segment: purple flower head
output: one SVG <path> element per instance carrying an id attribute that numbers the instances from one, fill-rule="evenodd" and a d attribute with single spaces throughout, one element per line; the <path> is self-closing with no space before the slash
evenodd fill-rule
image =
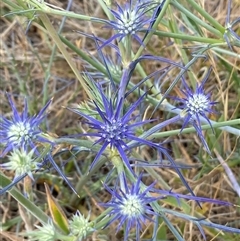
<path id="1" fill-rule="evenodd" d="M 33 149 L 35 146 L 34 142 L 36 141 L 40 142 L 43 141 L 47 142 L 47 140 L 40 136 L 41 132 L 39 126 L 43 121 L 46 116 L 45 112 L 52 100 L 51 98 L 48 102 L 42 109 L 39 113 L 33 116 L 28 116 L 28 108 L 27 101 L 25 98 L 24 109 L 21 114 L 17 111 L 16 107 L 11 98 L 9 94 L 7 94 L 8 100 L 12 109 L 13 115 L 11 119 L 8 119 L 1 115 L 0 116 L 0 142 L 4 144 L 5 148 L 0 155 L 0 158 L 6 154 L 10 151 L 16 148 L 22 148 L 27 151 L 27 147 Z"/>
<path id="2" fill-rule="evenodd" d="M 155 20 L 153 18 L 146 15 L 146 13 L 150 11 L 155 7 L 156 7 L 156 3 L 154 3 L 151 1 L 144 2 L 140 0 L 136 1 L 133 3 L 135 1 L 130 0 L 128 4 L 127 2 L 124 7 L 121 7 L 121 6 L 117 4 L 117 10 L 113 10 L 113 9 L 110 10 L 112 14 L 115 19 L 110 21 L 106 20 L 100 20 L 106 23 L 106 27 L 111 28 L 116 31 L 116 32 L 117 33 L 104 43 L 102 47 L 109 44 L 111 42 L 115 39 L 118 38 L 120 42 L 124 37 L 128 36 L 132 36 L 135 39 L 141 44 L 142 44 L 142 40 L 140 38 L 137 34 L 139 32 L 144 30 L 148 30 L 149 29 L 145 27 Z"/>
<path id="3" fill-rule="evenodd" d="M 187 124 L 192 124 L 196 130 L 201 140 L 209 153 L 210 153 L 210 151 L 206 142 L 203 136 L 201 126 L 201 121 L 202 117 L 204 119 L 211 125 L 211 123 L 208 117 L 208 114 L 215 113 L 217 113 L 211 108 L 218 102 L 212 101 L 211 100 L 211 93 L 205 93 L 204 89 L 204 85 L 208 78 L 210 74 L 211 70 L 211 68 L 210 68 L 206 76 L 200 85 L 197 84 L 196 89 L 194 92 L 187 84 L 184 78 L 183 77 L 183 82 L 184 90 L 181 90 L 185 97 L 181 98 L 175 98 L 182 104 L 181 107 L 183 110 L 181 114 L 180 115 L 182 119 L 183 117 L 183 124 L 182 129 L 186 127 Z"/>
<path id="4" fill-rule="evenodd" d="M 115 186 L 114 190 L 110 189 L 109 187 L 105 186 L 106 190 L 112 195 L 111 200 L 107 203 L 99 204 L 107 208 L 111 208 L 111 209 L 108 215 L 112 217 L 106 225 L 106 227 L 115 221 L 119 221 L 116 232 L 118 232 L 125 223 L 126 228 L 124 236 L 124 241 L 127 241 L 129 236 L 130 230 L 136 225 L 136 240 L 139 241 L 140 239 L 139 237 L 142 225 L 148 220 L 153 222 L 152 217 L 158 215 L 158 214 L 154 212 L 149 204 L 159 199 L 158 197 L 152 197 L 149 193 L 155 184 L 155 182 L 149 186 L 143 191 L 141 188 L 141 182 L 142 174 L 140 174 L 136 182 L 131 185 L 128 185 L 125 175 L 123 173 L 123 187 L 121 188 Z"/>
<path id="5" fill-rule="evenodd" d="M 46 161 L 50 161 L 50 162 L 56 170 L 62 177 L 73 191 L 77 194 L 77 193 L 60 168 L 58 167 L 50 153 L 45 156 L 43 162 L 39 165 L 34 158 L 33 154 L 42 155 L 38 152 L 36 142 L 46 142 L 52 144 L 52 142 L 40 135 L 43 133 L 39 127 L 40 124 L 42 123 L 46 116 L 45 112 L 51 103 L 52 99 L 49 100 L 45 106 L 41 109 L 39 113 L 33 116 L 28 116 L 28 105 L 25 97 L 24 109 L 22 113 L 18 113 L 16 107 L 11 98 L 9 94 L 7 95 L 13 114 L 12 118 L 10 120 L 4 117 L 5 116 L 0 116 L 0 142 L 4 144 L 5 148 L 0 154 L 0 157 L 2 157 L 9 152 L 13 150 L 12 156 L 9 156 L 10 161 L 8 163 L 0 165 L 3 168 L 15 171 L 15 177 L 13 182 L 5 188 L 1 190 L 2 194 L 18 182 L 28 174 L 33 180 L 31 170 L 36 170 L 40 167 L 44 165 Z"/>
<path id="6" fill-rule="evenodd" d="M 116 148 L 127 168 L 132 171 L 129 161 L 125 152 L 130 149 L 127 145 L 127 141 L 135 140 L 140 144 L 144 144 L 152 146 L 154 144 L 147 140 L 142 139 L 135 136 L 135 129 L 145 124 L 150 122 L 149 120 L 145 121 L 135 122 L 137 116 L 133 117 L 132 114 L 141 103 L 145 95 L 142 96 L 133 104 L 125 111 L 123 107 L 124 107 L 124 99 L 122 98 L 116 105 L 114 99 L 109 99 L 105 96 L 100 87 L 99 88 L 99 92 L 101 96 L 101 103 L 97 103 L 94 101 L 95 108 L 97 113 L 96 117 L 88 115 L 84 113 L 77 108 L 67 108 L 70 110 L 83 117 L 88 120 L 86 122 L 89 126 L 94 132 L 90 132 L 81 135 L 97 137 L 95 144 L 102 143 L 102 146 L 91 165 L 90 170 L 95 165 L 99 158 L 107 147 Z"/>

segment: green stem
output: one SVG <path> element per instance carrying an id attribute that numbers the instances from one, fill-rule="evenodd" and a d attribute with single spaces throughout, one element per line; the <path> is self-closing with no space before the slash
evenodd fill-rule
<path id="1" fill-rule="evenodd" d="M 57 49 L 57 45 L 55 43 L 52 49 L 52 52 L 50 57 L 49 62 L 47 66 L 47 70 L 45 72 L 45 79 L 43 87 L 43 96 L 44 94 L 43 102 L 43 106 L 46 103 L 48 98 L 49 98 L 48 87 L 49 80 L 51 76 L 50 72 L 53 64 Z M 58 31 L 58 34 L 59 36 L 62 30 L 67 17 L 65 15 L 62 20 Z M 72 4 L 68 4 L 67 9 L 68 10 L 70 9 L 71 5 Z"/>
<path id="2" fill-rule="evenodd" d="M 151 135 L 151 138 L 158 138 L 167 137 L 175 135 L 177 135 L 181 132 L 181 134 L 190 133 L 195 132 L 195 128 L 193 127 L 189 127 L 191 128 L 186 128 L 181 131 L 182 130 L 180 129 L 170 131 L 166 131 L 158 133 L 155 133 Z M 212 124 L 213 129 L 214 128 L 218 128 L 226 126 L 239 125 L 240 125 L 240 119 L 234 119 L 236 120 L 232 120 L 221 122 L 216 123 Z M 202 130 L 206 130 L 211 129 L 211 127 L 208 123 L 208 125 L 202 125 L 201 128 Z"/>
<path id="3" fill-rule="evenodd" d="M 72 60 L 69 54 L 65 48 L 65 47 L 61 41 L 61 40 L 52 25 L 46 14 L 40 13 L 39 12 L 39 17 L 43 23 L 47 30 L 49 35 L 51 36 L 54 42 L 58 47 L 61 52 L 77 78 L 81 84 L 84 90 L 85 90 L 89 97 L 92 97 L 91 93 L 88 88 L 84 80 L 80 74 L 75 64 Z"/>
<path id="4" fill-rule="evenodd" d="M 162 8 L 160 13 L 152 27 L 151 31 L 149 31 L 146 37 L 143 42 L 143 43 L 138 50 L 133 59 L 133 61 L 138 59 L 141 55 L 146 46 L 151 38 L 154 32 L 154 30 L 156 30 L 157 29 L 159 24 L 163 17 L 171 0 L 166 0 Z"/>
<path id="5" fill-rule="evenodd" d="M 225 30 L 226 29 L 210 15 L 203 9 L 197 4 L 195 0 L 186 0 L 189 4 L 191 6 L 207 20 L 217 29 L 223 34 L 224 34 Z"/>
<path id="6" fill-rule="evenodd" d="M 92 17 L 84 15 L 73 13 L 75 12 L 66 11 L 63 9 L 64 10 L 59 10 L 51 8 L 50 7 L 46 5 L 44 1 L 34 0 L 32 0 L 28 3 L 31 4 L 35 7 L 36 7 L 37 13 L 38 11 L 41 15 L 43 13 L 51 15 L 51 16 L 54 15 L 66 16 L 67 17 L 79 19 L 83 20 L 92 21 Z"/>
<path id="7" fill-rule="evenodd" d="M 236 52 L 237 53 L 221 48 L 215 47 L 211 50 L 217 55 L 221 58 L 224 59 L 223 57 L 223 53 L 224 54 L 228 55 L 234 58 L 236 58 L 236 60 L 240 60 L 240 54 Z M 240 66 L 236 66 L 236 70 L 238 68 L 239 70 Z M 226 46 L 226 43 L 225 44 Z"/>
<path id="8" fill-rule="evenodd" d="M 193 41 L 198 42 L 211 44 L 220 43 L 224 43 L 224 41 L 220 39 L 216 39 L 203 37 L 195 36 L 191 36 L 178 33 L 173 33 L 167 32 L 156 30 L 153 34 L 162 37 L 167 37 L 177 39 Z"/>
<path id="9" fill-rule="evenodd" d="M 29 6 L 27 6 L 25 1 L 20 0 L 16 0 L 17 4 L 13 3 L 13 1 L 3 0 L 3 2 L 11 7 L 13 11 L 10 12 L 4 15 L 4 17 L 5 17 L 16 14 L 24 14 L 27 18 L 31 20 L 35 18 L 34 17 L 36 11 L 33 9 L 29 9 Z"/>
<path id="10" fill-rule="evenodd" d="M 176 19 L 173 14 L 173 11 L 172 6 L 169 6 L 167 13 L 169 17 L 169 27 L 170 31 L 174 33 L 178 33 L 179 29 L 177 25 Z M 186 54 L 186 49 L 182 48 L 179 48 L 180 55 L 182 60 L 185 66 L 188 62 L 189 64 L 189 58 L 187 52 Z M 189 68 L 187 73 L 189 77 L 189 81 L 190 81 L 192 87 L 195 88 L 196 82 L 196 81 L 191 70 L 193 69 Z M 180 39 L 174 39 L 174 40 L 178 47 L 179 46 L 183 46 L 182 40 Z M 177 83 L 178 82 L 175 82 L 175 86 Z"/>
<path id="11" fill-rule="evenodd" d="M 117 171 L 119 182 L 120 187 L 123 192 L 126 192 L 125 187 L 123 176 L 124 172 L 125 174 L 124 168 L 125 170 L 123 162 L 119 155 L 116 156 L 114 156 L 110 159 L 112 159 L 112 162 Z"/>
<path id="12" fill-rule="evenodd" d="M 210 32 L 214 34 L 220 38 L 223 36 L 222 32 L 217 29 L 216 29 L 203 21 L 197 17 L 192 13 L 185 8 L 180 4 L 176 1 L 174 0 L 171 2 L 174 7 L 175 7 L 183 13 L 188 17 L 192 19 L 195 23 L 200 25 L 202 26 Z"/>
<path id="13" fill-rule="evenodd" d="M 23 1 L 21 0 L 16 0 L 19 6 L 20 6 L 24 9 L 27 10 L 28 8 L 29 7 L 25 5 L 27 4 Z"/>
<path id="14" fill-rule="evenodd" d="M 109 213 L 111 209 L 109 208 L 107 209 L 101 213 L 100 213 L 99 217 L 98 215 L 94 221 L 95 224 L 94 227 L 96 230 L 99 230 L 106 226 L 107 224 L 112 218 L 113 217 L 109 216 Z"/>
<path id="15" fill-rule="evenodd" d="M 92 141 L 86 140 L 77 139 L 69 138 L 62 137 L 62 138 L 51 139 L 51 141 L 52 141 L 56 144 L 65 144 L 78 146 L 82 147 L 89 148 L 89 150 L 96 151 L 100 151 L 98 150 L 102 147 L 101 146 L 96 144 L 94 146 L 94 143 Z"/>
<path id="16" fill-rule="evenodd" d="M 103 64 L 102 64 L 95 59 L 93 59 L 90 57 L 84 52 L 80 49 L 78 48 L 68 40 L 62 36 L 60 34 L 59 36 L 60 38 L 64 44 L 65 44 L 77 54 L 84 60 L 90 64 L 90 65 L 94 67 L 102 73 L 106 75 L 108 74 Z M 117 78 L 113 79 L 116 80 L 116 79 Z"/>
<path id="17" fill-rule="evenodd" d="M 19 7 L 20 6 L 12 2 L 12 0 L 8 1 L 10 0 L 2 0 L 5 4 L 11 6 L 14 10 L 17 9 L 21 10 L 21 8 Z"/>
<path id="18" fill-rule="evenodd" d="M 111 9 L 111 5 L 107 5 L 107 3 L 103 0 L 97 0 L 99 5 L 100 5 L 102 9 L 107 16 L 109 20 L 114 20 L 111 12 L 109 9 L 110 7 Z"/>
<path id="19" fill-rule="evenodd" d="M 129 33 L 125 38 L 126 45 L 125 58 L 126 59 L 122 59 L 123 65 L 123 66 L 127 66 L 128 67 L 130 62 L 131 62 L 132 45 L 131 43 L 132 43 L 131 35 Z"/>

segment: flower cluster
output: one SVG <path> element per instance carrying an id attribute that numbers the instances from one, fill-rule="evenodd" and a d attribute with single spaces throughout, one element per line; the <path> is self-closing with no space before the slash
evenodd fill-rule
<path id="1" fill-rule="evenodd" d="M 36 226 L 37 230 L 27 233 L 34 240 L 63 240 L 80 241 L 86 239 L 90 234 L 106 228 L 117 223 L 116 233 L 123 229 L 123 240 L 127 241 L 134 235 L 135 241 L 140 241 L 143 228 L 147 226 L 151 227 L 152 240 L 157 238 L 160 218 L 164 222 L 178 240 L 183 240 L 179 230 L 172 225 L 166 214 L 175 215 L 196 224 L 205 240 L 203 225 L 230 232 L 240 233 L 239 229 L 220 225 L 167 208 L 162 203 L 181 206 L 181 199 L 191 200 L 198 203 L 207 202 L 215 205 L 232 206 L 232 203 L 196 196 L 185 177 L 182 168 L 192 168 L 173 159 L 171 152 L 171 142 L 167 140 L 162 142 L 154 134 L 162 134 L 162 129 L 174 124 L 181 124 L 181 131 L 189 125 L 194 127 L 206 151 L 212 154 L 201 128 L 203 123 L 209 124 L 213 131 L 213 123 L 208 117 L 215 112 L 214 108 L 217 102 L 212 100 L 212 94 L 206 91 L 205 86 L 211 72 L 211 67 L 199 85 L 197 82 L 195 89 L 188 85 L 187 81 L 181 74 L 173 82 L 165 94 L 159 93 L 160 88 L 156 88 L 152 84 L 152 78 L 164 71 L 164 79 L 168 73 L 172 80 L 172 66 L 187 72 L 188 68 L 166 58 L 145 53 L 147 44 L 151 34 L 157 31 L 156 26 L 161 16 L 168 8 L 169 1 L 161 0 L 129 0 L 124 6 L 116 4 L 116 8 L 110 8 L 110 4 L 102 6 L 110 20 L 94 18 L 87 19 L 103 24 L 103 27 L 112 29 L 114 33 L 109 40 L 83 33 L 82 35 L 95 41 L 98 57 L 89 56 L 84 59 L 87 63 L 83 73 L 84 89 L 87 93 L 90 100 L 65 108 L 79 116 L 82 124 L 77 133 L 62 137 L 48 137 L 40 127 L 44 122 L 52 99 L 35 115 L 29 115 L 27 99 L 25 99 L 23 112 L 19 113 L 9 93 L 7 97 L 13 114 L 11 119 L 0 114 L 0 138 L 1 148 L 0 157 L 9 161 L 0 165 L 2 169 L 14 171 L 15 176 L 12 184 L 0 190 L 2 194 L 22 178 L 28 175 L 33 179 L 32 171 L 39 170 L 43 163 L 50 162 L 53 167 L 72 190 L 79 198 L 85 186 L 92 182 L 91 178 L 93 174 L 97 176 L 100 168 L 104 163 L 111 163 L 104 171 L 108 172 L 106 178 L 97 181 L 98 187 L 105 189 L 111 197 L 105 202 L 99 202 L 99 207 L 107 209 L 93 220 L 89 215 L 85 218 L 79 210 L 68 220 L 58 206 L 57 202 L 53 198 L 49 202 L 52 221 L 46 222 L 46 216 L 41 217 L 42 226 Z M 181 97 L 172 97 L 180 105 L 175 114 L 167 119 L 149 117 L 149 110 L 162 105 L 164 111 L 168 111 L 166 102 L 172 106 L 165 98 L 180 78 L 182 78 Z M 71 157 L 62 163 L 74 160 L 80 180 L 75 189 L 63 172 L 62 168 L 54 161 L 65 152 Z M 170 183 L 164 181 L 159 171 L 162 168 L 172 168 L 188 193 L 184 195 L 171 190 Z M 231 47 L 235 40 L 240 40 L 232 27 L 239 22 L 239 18 L 226 26 L 224 37 L 227 43 Z M 142 60 L 164 62 L 167 66 L 149 73 L 143 69 Z M 78 165 L 78 155 L 82 150 L 90 155 L 84 155 L 87 164 L 82 171 Z M 110 48 L 114 49 L 116 58 L 112 60 L 104 51 Z M 136 40 L 139 50 L 136 54 L 132 47 L 132 40 Z M 79 205 L 73 205 L 75 196 L 70 198 L 70 204 L 74 209 Z M 227 24 L 229 23 L 230 5 L 228 12 Z M 160 183 L 164 185 L 164 190 L 159 189 Z M 167 198 L 178 202 L 166 202 Z M 177 6 L 181 9 L 174 0 L 172 4 Z M 145 186 L 144 182 L 152 184 Z M 159 103 L 158 95 L 162 98 Z M 170 36 L 178 36 L 182 34 L 176 34 Z M 106 1 L 100 1 L 102 5 Z"/>
<path id="2" fill-rule="evenodd" d="M 33 179 L 33 176 L 31 171 L 39 169 L 40 167 L 48 161 L 52 164 L 55 169 L 62 177 L 73 191 L 76 192 L 67 178 L 61 170 L 57 165 L 53 159 L 51 152 L 46 153 L 46 155 L 41 158 L 41 154 L 37 148 L 40 143 L 47 143 L 52 147 L 54 144 L 40 128 L 39 126 L 42 124 L 46 117 L 46 111 L 53 99 L 50 99 L 47 103 L 41 110 L 38 114 L 29 117 L 27 99 L 25 99 L 23 112 L 19 113 L 9 94 L 7 94 L 8 99 L 13 113 L 12 119 L 8 119 L 1 115 L 0 118 L 0 142 L 6 147 L 1 150 L 0 157 L 4 157 L 8 153 L 12 151 L 12 153 L 9 157 L 9 162 L 0 165 L 3 168 L 7 170 L 11 170 L 15 171 L 15 176 L 14 180 L 19 181 L 27 174 Z M 43 161 L 41 165 L 41 163 L 37 164 L 36 157 L 40 157 Z M 10 188 L 12 184 L 10 184 L 9 187 Z"/>
<path id="3" fill-rule="evenodd" d="M 13 182 L 17 182 L 24 178 L 26 173 L 33 179 L 32 171 L 39 169 L 41 165 L 37 161 L 41 156 L 38 150 L 39 143 L 51 143 L 43 134 L 42 130 L 40 129 L 40 125 L 44 122 L 46 115 L 46 111 L 52 101 L 52 99 L 49 100 L 46 105 L 42 108 L 38 114 L 29 117 L 27 100 L 25 97 L 24 105 L 24 109 L 22 113 L 19 113 L 10 95 L 11 94 L 6 93 L 7 97 L 12 110 L 13 115 L 11 119 L 7 118 L 0 114 L 0 141 L 3 146 L 0 152 L 0 158 L 3 158 L 6 154 L 10 153 L 8 156 L 9 162 L 1 164 L 0 163 L 0 167 L 7 170 L 11 170 L 15 172 L 15 176 Z M 10 188 L 12 184 L 8 187 Z"/>

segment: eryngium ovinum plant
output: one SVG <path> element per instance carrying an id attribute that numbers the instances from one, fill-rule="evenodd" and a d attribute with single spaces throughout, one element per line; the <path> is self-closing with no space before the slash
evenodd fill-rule
<path id="1" fill-rule="evenodd" d="M 216 235 L 228 240 L 240 234 L 240 225 L 212 222 L 207 216 L 203 216 L 205 203 L 237 209 L 234 204 L 209 197 L 201 197 L 196 194 L 186 177 L 193 167 L 176 160 L 175 142 L 181 133 L 197 133 L 199 147 L 197 159 L 212 159 L 214 146 L 208 136 L 215 134 L 215 128 L 220 128 L 224 131 L 236 135 L 240 135 L 239 130 L 227 125 L 237 123 L 238 119 L 228 122 L 215 122 L 209 117 L 219 115 L 218 103 L 207 86 L 213 75 L 210 66 L 204 74 L 192 72 L 191 67 L 196 63 L 208 66 L 207 51 L 216 48 L 225 48 L 225 53 L 234 56 L 234 48 L 240 44 L 240 38 L 234 28 L 239 22 L 239 18 L 230 23 L 231 2 L 228 3 L 227 22 L 225 27 L 220 24 L 194 0 L 178 1 L 173 0 L 159 1 L 125 1 L 117 2 L 97 0 L 96 4 L 101 7 L 106 17 L 83 15 L 58 8 L 43 1 L 36 0 L 11 2 L 2 0 L 16 14 L 21 14 L 28 18 L 30 24 L 34 21 L 46 29 L 75 74 L 87 96 L 86 100 L 63 107 L 70 114 L 79 120 L 79 125 L 66 136 L 58 137 L 45 130 L 47 114 L 51 109 L 52 98 L 36 115 L 29 115 L 27 96 L 22 111 L 17 108 L 14 102 L 13 93 L 6 93 L 6 98 L 11 108 L 12 116 L 1 114 L 0 131 L 1 153 L 1 195 L 8 191 L 37 221 L 34 230 L 21 233 L 31 240 L 72 240 L 170 240 L 193 240 L 193 232 L 196 240 L 208 240 Z M 57 34 L 48 18 L 48 12 L 53 19 L 57 14 L 79 19 L 79 25 L 91 20 L 108 35 L 98 36 L 89 33 L 79 32 L 79 36 L 86 38 L 95 45 L 97 56 L 93 56 L 86 50 L 78 49 L 69 40 Z M 55 169 L 73 192 L 66 200 L 55 200 L 46 186 L 47 208 L 36 204 L 34 197 L 35 176 L 51 172 Z M 177 62 L 161 56 L 160 51 L 154 51 L 152 47 L 157 38 L 173 38 L 183 56 Z M 84 70 L 80 76 L 64 44 L 74 51 L 83 61 Z M 182 23 L 186 21 L 193 28 L 190 32 L 176 21 L 175 16 L 184 16 Z M 64 166 L 68 163 L 73 163 L 70 170 L 75 179 L 70 179 L 66 176 Z M 183 40 L 191 42 L 190 55 L 182 48 Z M 79 205 L 84 202 L 88 203 L 89 213 L 82 213 Z M 12 181 L 3 174 L 7 169 L 15 173 Z M 63 212 L 63 206 L 67 206 L 75 212 L 72 216 Z M 21 181 L 24 185 L 24 194 L 20 192 L 15 185 Z M 56 163 L 59 157 L 66 158 L 61 167 Z M 158 69 L 148 67 L 157 64 L 164 67 Z M 186 223 L 191 223 L 194 232 L 187 228 Z M 78 161 L 78 156 L 83 152 L 84 160 Z M 211 39 L 204 35 L 207 31 L 211 33 Z M 179 87 L 178 96 L 174 90 L 175 86 Z M 174 176 L 176 182 L 167 183 Z M 197 11 L 199 15 L 193 15 L 191 11 Z M 239 192 L 238 186 L 234 185 L 235 191 Z M 196 175 L 195 180 L 199 179 L 202 175 Z M 161 26 L 164 31 L 156 30 Z M 201 165 L 197 166 L 201 174 Z M 45 214 L 48 208 L 50 215 Z M 206 134 L 204 129 L 210 129 Z"/>

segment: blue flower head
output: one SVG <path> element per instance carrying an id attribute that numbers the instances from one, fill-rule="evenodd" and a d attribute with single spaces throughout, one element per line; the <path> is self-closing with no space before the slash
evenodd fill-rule
<path id="1" fill-rule="evenodd" d="M 37 149 L 37 143 L 42 142 L 46 142 L 52 144 L 51 140 L 46 139 L 42 134 L 43 134 L 39 126 L 44 120 L 46 116 L 46 110 L 52 102 L 52 99 L 49 100 L 45 106 L 41 109 L 39 113 L 33 116 L 28 116 L 28 105 L 25 97 L 24 109 L 22 113 L 19 113 L 9 94 L 7 95 L 10 105 L 12 109 L 13 115 L 11 119 L 8 119 L 3 116 L 0 116 L 0 142 L 4 144 L 5 148 L 0 154 L 0 158 L 1 157 L 5 156 L 8 152 L 13 151 L 11 156 L 9 156 L 9 162 L 4 164 L 0 165 L 3 168 L 15 171 L 15 176 L 14 181 L 3 189 L 1 190 L 2 194 L 23 178 L 24 178 L 27 173 L 33 180 L 33 177 L 31 171 L 36 170 L 41 166 L 47 161 L 51 161 L 50 162 L 56 170 L 66 182 L 71 189 L 77 194 L 77 193 L 62 171 L 55 162 L 50 152 L 45 156 L 42 164 L 37 163 L 33 154 L 40 156 L 40 154 Z"/>
<path id="2" fill-rule="evenodd" d="M 22 148 L 25 150 L 29 149 L 34 149 L 36 140 L 39 142 L 44 141 L 48 141 L 40 136 L 41 131 L 39 126 L 43 121 L 46 116 L 45 112 L 52 100 L 51 98 L 48 102 L 42 109 L 39 113 L 33 116 L 28 116 L 28 109 L 27 100 L 25 99 L 24 109 L 22 113 L 19 113 L 9 94 L 7 94 L 8 100 L 10 104 L 12 111 L 13 115 L 11 119 L 8 119 L 0 114 L 0 142 L 4 144 L 5 148 L 0 154 L 0 157 L 2 157 L 10 151 L 16 148 Z"/>
<path id="3" fill-rule="evenodd" d="M 186 127 L 187 124 L 192 124 L 196 130 L 201 140 L 209 153 L 210 153 L 210 151 L 206 142 L 203 136 L 201 126 L 201 119 L 205 119 L 211 126 L 211 123 L 208 117 L 208 114 L 215 113 L 214 109 L 213 111 L 213 106 L 218 102 L 212 101 L 211 100 L 211 93 L 205 93 L 204 86 L 210 74 L 211 70 L 210 68 L 206 76 L 203 80 L 201 84 L 196 86 L 196 90 L 194 91 L 188 86 L 184 78 L 183 79 L 183 84 L 184 88 L 185 89 L 181 90 L 185 97 L 181 98 L 175 98 L 182 104 L 181 107 L 183 110 L 181 114 L 180 114 L 183 119 L 183 124 L 182 129 Z"/>
<path id="4" fill-rule="evenodd" d="M 113 9 L 110 10 L 114 18 L 115 19 L 110 21 L 106 20 L 102 20 L 105 24 L 106 22 L 106 27 L 111 28 L 116 31 L 116 34 L 113 36 L 103 44 L 103 46 L 108 44 L 118 37 L 119 41 L 121 41 L 124 37 L 128 36 L 132 36 L 135 39 L 141 44 L 142 44 L 142 40 L 141 39 L 137 34 L 139 32 L 145 30 L 149 30 L 145 27 L 155 20 L 151 17 L 147 16 L 147 12 L 151 11 L 155 6 L 156 8 L 156 4 L 151 1 L 145 1 L 145 2 L 140 0 L 134 1 L 130 0 L 128 4 L 127 2 L 124 7 L 121 7 L 121 6 L 117 4 L 117 10 L 113 10 Z"/>
<path id="5" fill-rule="evenodd" d="M 111 208 L 109 214 L 112 218 L 110 220 L 106 225 L 106 227 L 115 221 L 119 222 L 116 232 L 118 232 L 125 223 L 126 228 L 124 236 L 124 241 L 127 241 L 129 236 L 130 230 L 136 225 L 136 240 L 139 241 L 140 239 L 139 237 L 142 225 L 148 220 L 153 222 L 152 217 L 157 215 L 152 209 L 149 204 L 159 199 L 158 197 L 152 197 L 149 193 L 155 184 L 155 182 L 153 183 L 144 190 L 141 189 L 141 182 L 142 174 L 140 174 L 136 182 L 131 185 L 128 185 L 125 175 L 123 174 L 123 186 L 124 187 L 120 188 L 116 186 L 113 190 L 106 186 L 105 187 L 107 191 L 112 195 L 111 200 L 107 203 L 99 204 L 107 208 Z"/>
<path id="6" fill-rule="evenodd" d="M 96 118 L 93 116 L 88 115 L 84 113 L 77 108 L 67 108 L 70 110 L 83 117 L 88 120 L 86 122 L 89 126 L 94 132 L 89 132 L 83 135 L 97 137 L 95 144 L 101 143 L 102 145 L 93 162 L 90 167 L 90 171 L 94 165 L 95 165 L 99 158 L 107 147 L 116 148 L 124 163 L 129 170 L 132 171 L 129 161 L 127 157 L 126 152 L 130 149 L 127 144 L 130 140 L 138 141 L 138 143 L 153 146 L 153 143 L 147 140 L 139 138 L 135 135 L 135 129 L 151 121 L 141 121 L 137 122 L 134 120 L 138 117 L 133 117 L 133 113 L 142 101 L 145 95 L 142 96 L 133 104 L 125 111 L 123 107 L 124 107 L 124 101 L 123 97 L 116 105 L 114 99 L 108 99 L 104 94 L 99 85 L 99 92 L 101 96 L 102 107 L 100 104 L 93 101 L 97 112 Z"/>

